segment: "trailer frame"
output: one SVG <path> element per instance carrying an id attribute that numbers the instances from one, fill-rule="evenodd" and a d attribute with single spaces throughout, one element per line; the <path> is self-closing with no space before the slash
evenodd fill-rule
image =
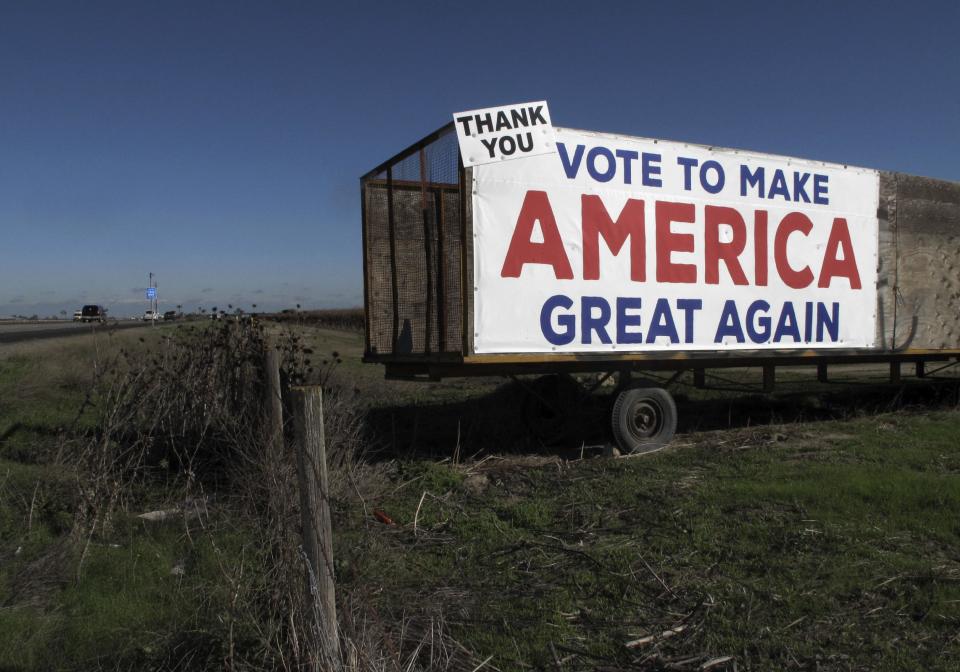
<path id="1" fill-rule="evenodd" d="M 601 353 L 476 354 L 473 343 L 473 273 L 472 170 L 463 166 L 452 121 L 388 159 L 361 177 L 365 329 L 364 362 L 382 364 L 388 379 L 434 381 L 451 377 L 615 373 L 624 381 L 644 371 L 694 371 L 694 381 L 703 382 L 706 370 L 739 367 L 763 367 L 764 391 L 774 390 L 777 366 L 816 366 L 818 378 L 825 381 L 829 367 L 853 364 L 889 363 L 891 381 L 898 381 L 902 364 L 913 364 L 921 377 L 928 363 L 957 363 L 960 353 L 960 184 L 885 172 L 880 172 L 880 245 L 878 289 L 877 347 L 857 349 L 815 349 L 804 347 L 775 350 L 731 350 Z M 941 259 L 951 273 L 945 299 L 938 290 L 936 270 L 914 254 Z M 936 302 L 925 301 L 926 293 L 936 290 Z"/>

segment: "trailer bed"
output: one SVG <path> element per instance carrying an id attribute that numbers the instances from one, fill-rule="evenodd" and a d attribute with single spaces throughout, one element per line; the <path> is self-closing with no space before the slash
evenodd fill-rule
<path id="1" fill-rule="evenodd" d="M 757 350 L 696 351 L 679 348 L 670 351 L 599 353 L 476 353 L 474 346 L 473 246 L 464 241 L 473 241 L 472 170 L 461 165 L 455 131 L 452 122 L 384 163 L 362 178 L 363 228 L 366 328 L 365 361 L 384 364 L 390 376 L 431 378 L 554 371 L 667 370 L 708 367 L 939 361 L 960 356 L 960 184 L 891 172 L 879 172 L 876 334 L 875 347 L 825 350 L 801 347 Z"/>

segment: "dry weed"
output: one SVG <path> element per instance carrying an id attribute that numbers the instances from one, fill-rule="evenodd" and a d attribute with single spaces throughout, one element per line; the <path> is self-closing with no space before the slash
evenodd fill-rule
<path id="1" fill-rule="evenodd" d="M 217 605 L 220 618 L 215 641 L 168 635 L 157 665 L 182 668 L 216 666 L 254 670 L 348 670 L 352 671 L 476 669 L 475 660 L 448 636 L 441 617 L 408 617 L 397 623 L 383 624 L 360 595 L 340 595 L 339 643 L 335 651 L 317 650 L 305 587 L 308 579 L 301 544 L 299 500 L 291 486 L 297 482 L 293 441 L 272 442 L 263 401 L 266 382 L 264 356 L 266 347 L 277 347 L 281 353 L 283 386 L 312 382 L 322 386 L 331 498 L 360 502 L 379 479 L 377 469 L 363 465 L 364 417 L 354 387 L 337 373 L 337 352 L 313 366 L 313 353 L 290 331 L 270 340 L 260 324 L 227 322 L 201 330 L 185 329 L 163 338 L 153 350 L 124 350 L 112 359 L 100 359 L 96 387 L 86 406 L 97 414 L 96 430 L 84 434 L 65 452 L 76 466 L 80 499 L 73 536 L 81 550 L 77 576 L 82 579 L 83 558 L 96 537 L 108 535 L 116 513 L 130 508 L 141 486 L 163 473 L 177 501 L 202 499 L 215 486 L 220 517 L 244 535 L 243 552 L 229 552 L 218 542 L 217 521 L 199 516 L 200 531 L 215 548 L 218 593 L 229 596 L 227 604 Z M 289 435 L 292 423 L 284 423 L 284 434 Z"/>

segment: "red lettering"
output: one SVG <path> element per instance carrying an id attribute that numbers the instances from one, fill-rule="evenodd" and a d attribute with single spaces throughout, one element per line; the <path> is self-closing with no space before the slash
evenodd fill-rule
<path id="1" fill-rule="evenodd" d="M 835 218 L 830 233 L 825 252 L 819 280 L 818 287 L 823 288 L 828 288 L 833 277 L 844 277 L 848 279 L 851 289 L 861 289 L 861 282 L 847 223 L 845 218 Z M 843 259 L 837 258 L 842 247 Z"/>
<path id="2" fill-rule="evenodd" d="M 746 285 L 748 282 L 738 258 L 746 246 L 746 228 L 742 216 L 733 208 L 707 205 L 705 209 L 705 283 L 710 284 L 719 284 L 719 262 L 723 260 L 735 285 Z M 720 225 L 729 225 L 733 231 L 733 239 L 726 243 L 720 241 Z"/>
<path id="3" fill-rule="evenodd" d="M 552 265 L 556 279 L 573 279 L 573 274 L 546 191 L 531 191 L 526 193 L 501 272 L 501 277 L 519 277 L 525 263 Z M 534 224 L 539 221 L 544 240 L 542 243 L 535 243 L 531 240 Z"/>
<path id="4" fill-rule="evenodd" d="M 754 226 L 754 249 L 755 277 L 754 281 L 756 286 L 767 286 L 768 280 L 768 219 L 766 211 L 759 210 L 755 211 Z"/>
<path id="5" fill-rule="evenodd" d="M 583 193 L 581 200 L 582 267 L 584 280 L 600 280 L 600 239 L 614 257 L 621 254 L 629 239 L 630 277 L 633 282 L 646 282 L 646 225 L 644 200 L 628 199 L 614 220 L 599 195 Z M 773 242 L 773 263 L 781 281 L 791 289 L 803 289 L 812 285 L 816 278 L 818 288 L 829 288 L 835 278 L 846 278 L 852 289 L 862 289 L 862 283 L 847 220 L 841 217 L 834 218 L 817 278 L 809 264 L 794 267 L 788 254 L 790 238 L 796 232 L 807 238 L 814 229 L 811 219 L 803 212 L 791 212 L 784 216 L 777 227 Z M 546 191 L 531 190 L 526 192 L 501 271 L 501 277 L 519 278 L 526 264 L 550 265 L 557 280 L 569 280 L 575 277 Z M 724 264 L 734 286 L 750 285 L 741 259 L 749 240 L 744 216 L 733 207 L 705 205 L 703 231 L 703 282 L 712 285 L 720 284 L 720 265 Z M 673 262 L 674 253 L 693 253 L 697 246 L 696 237 L 689 229 L 678 232 L 672 229 L 673 224 L 696 224 L 696 206 L 691 203 L 656 201 L 655 208 L 656 283 L 698 283 L 698 264 Z M 767 210 L 755 210 L 753 225 L 753 283 L 760 288 L 769 284 L 769 226 Z M 729 226 L 733 236 L 727 241 L 721 241 L 720 229 Z M 542 243 L 531 240 L 538 222 L 542 233 Z M 804 262 L 802 255 L 795 255 L 794 260 Z"/>
<path id="6" fill-rule="evenodd" d="M 631 281 L 645 282 L 645 233 L 644 200 L 628 199 L 615 223 L 614 223 L 598 195 L 582 195 L 582 203 L 583 272 L 585 280 L 596 280 L 600 278 L 599 265 L 599 239 L 601 235 L 613 255 L 618 255 L 629 236 L 630 239 Z"/>
<path id="7" fill-rule="evenodd" d="M 775 237 L 774 259 L 777 270 L 781 278 L 786 285 L 795 289 L 801 289 L 810 285 L 814 279 L 814 275 L 808 265 L 799 270 L 795 270 L 791 267 L 787 258 L 787 244 L 789 236 L 795 232 L 801 232 L 804 236 L 808 236 L 813 226 L 809 218 L 802 213 L 794 212 L 785 216 L 778 227 Z"/>
<path id="8" fill-rule="evenodd" d="M 696 265 L 673 263 L 671 257 L 673 252 L 694 252 L 694 235 L 671 232 L 671 222 L 690 223 L 695 222 L 695 208 L 693 204 L 657 201 L 656 206 L 656 251 L 657 263 L 656 276 L 657 282 L 680 283 L 696 283 L 697 279 Z"/>

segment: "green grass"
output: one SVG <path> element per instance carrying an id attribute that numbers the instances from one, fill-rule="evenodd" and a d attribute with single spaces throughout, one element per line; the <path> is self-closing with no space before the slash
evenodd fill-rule
<path id="1" fill-rule="evenodd" d="M 351 558 L 355 582 L 391 586 L 382 596 L 383 609 L 399 610 L 415 596 L 431 596 L 446 609 L 460 640 L 506 669 L 553 665 L 550 643 L 562 651 L 579 651 L 583 659 L 629 664 L 639 658 L 622 646 L 631 639 L 687 622 L 688 633 L 663 643 L 663 651 L 680 654 L 733 655 L 750 669 L 784 669 L 796 664 L 834 669 L 950 669 L 960 652 L 956 634 L 960 619 L 960 482 L 956 437 L 960 427 L 960 413 L 952 412 L 883 415 L 846 422 L 780 427 L 776 433 L 743 430 L 692 437 L 694 444 L 640 459 L 501 465 L 486 470 L 487 487 L 478 495 L 455 478 L 465 467 L 446 466 L 451 475 L 411 484 L 377 503 L 403 527 L 399 532 L 374 528 L 366 542 L 377 545 L 376 556 Z M 348 535 L 341 552 L 364 547 Z M 419 505 L 418 530 L 414 534 L 411 522 Z"/>
<path id="2" fill-rule="evenodd" d="M 158 664 L 157 656 L 166 656 L 170 641 L 187 635 L 207 637 L 215 649 L 226 639 L 224 630 L 229 624 L 229 594 L 223 571 L 234 569 L 235 561 L 243 555 L 232 534 L 198 532 L 195 540 L 188 540 L 177 526 L 150 527 L 132 522 L 108 540 L 93 544 L 83 564 L 81 578 L 67 573 L 59 583 L 57 593 L 47 604 L 0 610 L 0 651 L 6 651 L 7 658 L 0 658 L 0 667 L 43 669 L 114 667 L 122 661 L 125 665 Z M 79 566 L 75 551 L 64 559 L 65 568 L 71 573 Z"/>
<path id="3" fill-rule="evenodd" d="M 145 350 L 153 346 L 164 331 L 134 330 L 114 333 L 110 332 L 0 346 L 0 455 L 23 462 L 37 461 L 47 458 L 56 451 L 58 438 L 64 431 L 92 428 L 95 422 L 95 413 L 80 413 L 83 402 L 95 378 L 95 372 L 110 364 L 120 349 Z"/>
<path id="4" fill-rule="evenodd" d="M 209 640 L 212 651 L 224 640 L 223 605 L 230 604 L 223 573 L 242 558 L 242 537 L 231 531 L 235 522 L 228 520 L 187 537 L 182 524 L 147 524 L 132 517 L 147 506 L 168 503 L 164 487 L 147 486 L 126 494 L 130 514 L 121 514 L 110 534 L 95 536 L 81 565 L 82 543 L 71 538 L 79 496 L 75 472 L 52 461 L 62 438 L 93 426 L 95 411 L 77 415 L 92 381 L 94 366 L 102 366 L 119 348 L 148 350 L 161 334 L 124 332 L 116 335 L 84 336 L 23 345 L 0 351 L 0 669 L 38 670 L 150 665 L 165 668 L 165 656 L 185 637 Z M 170 573 L 176 567 L 184 568 L 183 575 Z"/>
<path id="5" fill-rule="evenodd" d="M 899 388 L 875 388 L 869 402 L 844 405 L 822 393 L 840 394 L 847 387 L 814 383 L 808 370 L 783 375 L 787 395 L 768 402 L 724 391 L 684 389 L 680 412 L 716 403 L 722 418 L 740 413 L 764 426 L 698 432 L 693 422 L 671 448 L 654 455 L 613 460 L 565 449 L 536 453 L 505 419 L 516 412 L 515 401 L 495 379 L 426 385 L 382 380 L 382 367 L 361 365 L 362 343 L 358 335 L 307 329 L 316 364 L 336 351 L 343 360 L 337 374 L 359 387 L 361 403 L 386 418 L 379 442 L 403 438 L 373 469 L 378 478 L 343 488 L 334 508 L 335 558 L 339 595 L 362 595 L 386 623 L 417 613 L 442 613 L 457 640 L 501 669 L 556 668 L 555 655 L 571 669 L 611 666 L 662 669 L 668 660 L 733 656 L 740 670 L 953 670 L 960 653 L 960 412 L 943 405 L 889 412 Z M 231 578 L 243 567 L 250 590 L 266 590 L 263 549 L 251 548 L 248 532 L 225 506 L 208 528 L 145 524 L 132 516 L 147 506 L 163 505 L 163 491 L 137 491 L 111 534 L 92 545 L 77 580 L 78 548 L 67 544 L 77 497 L 73 475 L 38 458 L 33 449 L 45 455 L 83 398 L 84 359 L 95 352 L 90 342 L 42 346 L 0 356 L 0 448 L 0 670 L 171 665 L 171 652 L 191 649 L 212 665 L 222 664 L 230 636 L 241 646 L 246 636 L 231 610 Z M 812 401 L 800 414 L 846 416 L 845 420 L 766 425 L 765 419 L 782 417 L 804 397 Z M 624 643 L 682 625 L 679 635 L 630 650 Z M 378 523 L 372 511 L 383 511 L 396 525 Z M 456 465 L 450 458 L 458 444 L 464 457 Z"/>

